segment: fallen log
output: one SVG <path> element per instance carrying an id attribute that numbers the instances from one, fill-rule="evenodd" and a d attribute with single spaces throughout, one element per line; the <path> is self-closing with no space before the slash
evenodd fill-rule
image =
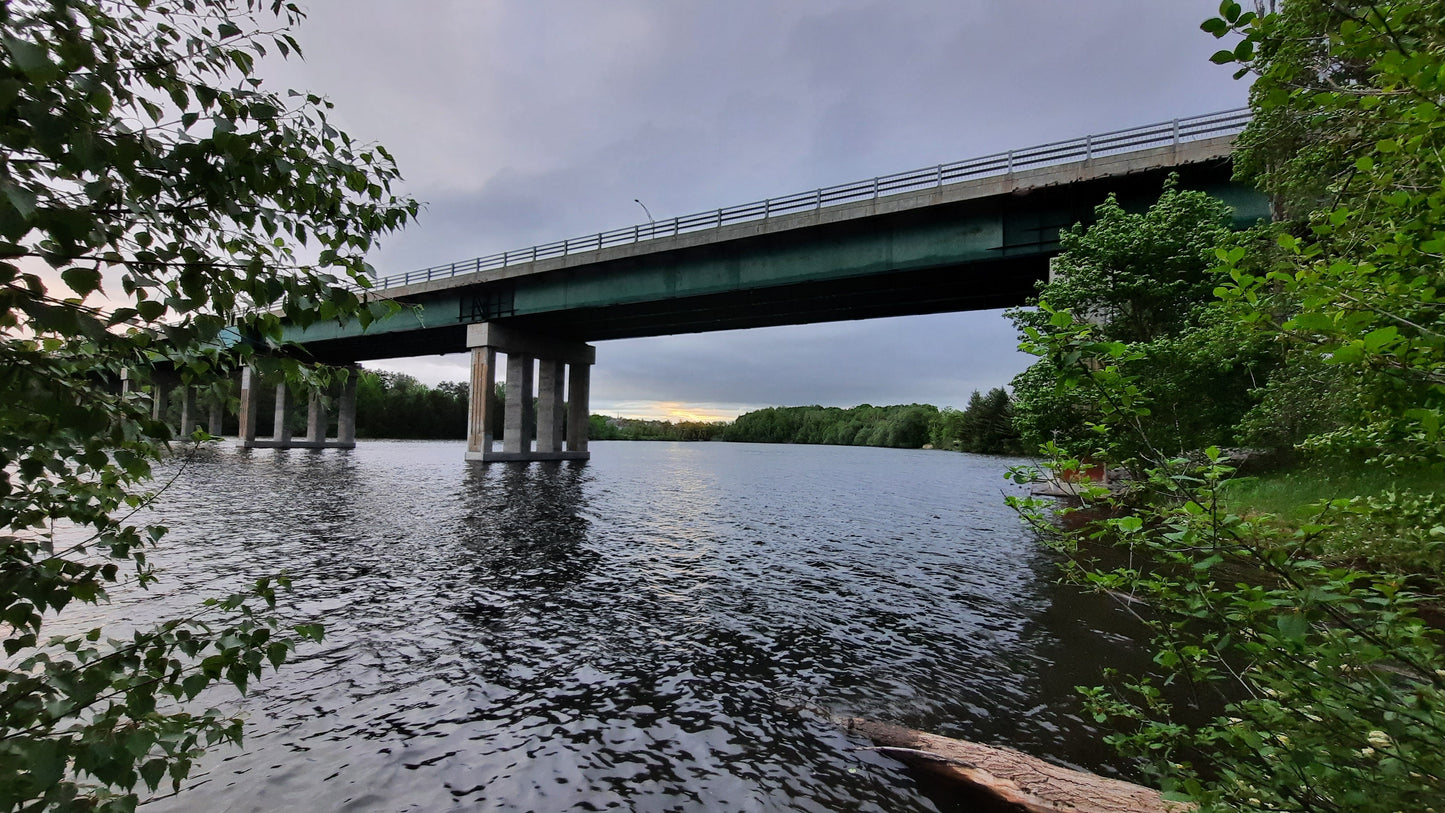
<path id="1" fill-rule="evenodd" d="M 1181 813 L 1195 809 L 1191 804 L 1165 801 L 1159 792 L 1143 786 L 1057 766 L 1015 750 L 934 735 L 899 726 L 857 718 L 838 720 L 849 731 L 872 740 L 878 751 L 947 782 L 963 785 L 971 792 L 997 804 L 998 809 L 1026 813 Z"/>

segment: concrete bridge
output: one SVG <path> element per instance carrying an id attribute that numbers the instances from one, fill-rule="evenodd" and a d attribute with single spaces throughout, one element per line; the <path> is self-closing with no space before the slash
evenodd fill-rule
<path id="1" fill-rule="evenodd" d="M 1168 174 L 1178 172 L 1182 187 L 1207 191 L 1233 206 L 1240 227 L 1268 217 L 1267 202 L 1257 191 L 1231 181 L 1230 149 L 1249 114 L 1241 110 L 1195 117 L 1018 150 L 620 229 L 381 278 L 374 293 L 405 305 L 399 314 L 369 326 L 320 324 L 288 334 L 320 362 L 331 364 L 468 351 L 472 357 L 468 458 L 486 460 L 586 459 L 589 369 L 596 356 L 590 341 L 742 328 L 1021 306 L 1047 274 L 1061 229 L 1092 218 L 1094 208 L 1111 192 L 1127 207 L 1142 209 L 1156 199 Z M 488 421 L 498 351 L 508 356 L 504 451 L 494 452 Z M 288 438 L 254 439 L 255 393 L 243 383 L 243 413 L 253 417 L 248 445 L 301 446 Z M 563 400 L 571 437 L 563 439 Z M 536 413 L 532 399 L 534 370 L 538 388 Z"/>

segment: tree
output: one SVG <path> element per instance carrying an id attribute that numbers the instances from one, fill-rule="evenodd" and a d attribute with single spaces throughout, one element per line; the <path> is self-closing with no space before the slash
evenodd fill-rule
<path id="1" fill-rule="evenodd" d="M 1357 546 L 1342 554 L 1327 543 L 1341 524 L 1368 525 L 1381 539 L 1430 551 L 1445 508 L 1437 494 L 1392 493 L 1375 500 L 1346 495 L 1316 504 L 1316 516 L 1293 525 L 1229 511 L 1224 485 L 1234 472 L 1215 447 L 1196 460 L 1161 453 L 1147 362 L 1152 345 L 1111 340 L 1085 313 L 1046 309 L 1047 328 L 1029 326 L 1030 345 L 1055 365 L 1057 387 L 1090 411 L 1096 444 L 1068 451 L 1113 450 L 1125 444 L 1149 451 L 1138 482 L 1122 495 L 1084 487 L 1084 506 L 1105 518 L 1072 531 L 1059 528 L 1030 500 L 1013 500 L 1064 558 L 1071 578 L 1129 600 L 1133 614 L 1153 633 L 1155 675 L 1111 675 L 1110 684 L 1081 690 L 1096 721 L 1115 724 L 1109 742 L 1149 765 L 1173 797 L 1198 801 L 1205 810 L 1386 811 L 1438 809 L 1445 796 L 1445 676 L 1441 629 L 1421 616 L 1442 595 L 1439 574 L 1396 569 Z M 1239 41 L 1213 58 L 1257 76 L 1251 92 L 1255 117 L 1243 140 L 1239 167 L 1272 194 L 1280 218 L 1272 241 L 1225 242 L 1215 249 L 1226 307 L 1209 310 L 1226 329 L 1250 332 L 1287 349 L 1251 422 L 1288 424 L 1280 437 L 1315 452 L 1360 452 L 1383 464 L 1445 465 L 1439 429 L 1445 390 L 1445 306 L 1439 295 L 1445 251 L 1445 144 L 1445 25 L 1438 0 L 1289 0 L 1276 9 L 1250 11 L 1229 0 L 1203 29 Z M 1100 565 L 1091 548 L 1110 543 L 1127 554 L 1127 566 Z M 1079 464 L 1061 453 L 1048 466 L 1057 472 Z"/>
<path id="2" fill-rule="evenodd" d="M 1361 3 L 1295 0 L 1276 13 L 1244 12 L 1230 2 L 1205 27 L 1216 36 L 1240 35 L 1236 47 L 1216 53 L 1215 60 L 1256 76 L 1251 92 L 1255 118 L 1242 137 L 1241 170 L 1273 194 L 1286 221 L 1273 256 L 1231 249 L 1219 257 L 1231 280 L 1224 293 L 1241 318 L 1283 338 L 1302 367 L 1343 384 L 1352 395 L 1351 414 L 1301 442 L 1314 449 L 1372 453 L 1387 461 L 1445 459 L 1441 414 L 1445 406 L 1445 309 L 1441 302 L 1441 261 L 1445 254 L 1445 152 L 1445 116 L 1441 113 L 1445 35 L 1438 3 L 1419 0 Z M 1340 386 L 1316 387 L 1324 397 L 1311 402 L 1338 411 Z M 1298 387 L 1285 393 L 1305 399 L 1312 390 Z"/>
<path id="3" fill-rule="evenodd" d="M 1020 450 L 1018 435 L 1013 424 L 1012 399 L 1004 388 L 993 388 L 986 395 L 974 390 L 965 410 L 944 409 L 940 411 L 930 428 L 930 441 L 935 447 L 984 454 L 1017 454 Z"/>
<path id="4" fill-rule="evenodd" d="M 919 448 L 928 442 L 930 429 L 938 414 L 937 407 L 925 404 L 916 404 L 875 407 L 866 404 L 848 409 L 816 406 L 794 407 L 773 407 L 742 414 L 722 431 L 722 439 L 729 441 L 777 443 L 800 443 Z"/>
<path id="5" fill-rule="evenodd" d="M 289 31 L 303 16 L 294 4 L 256 0 L 35 0 L 0 4 L 0 410 L 0 606 L 7 658 L 0 680 L 0 809 L 133 809 L 138 788 L 183 780 L 202 747 L 241 738 L 240 721 L 185 705 L 209 685 L 227 681 L 243 691 L 267 666 L 280 666 L 300 639 L 320 635 L 317 626 L 284 627 L 269 611 L 281 580 L 261 578 L 248 593 L 210 599 L 194 614 L 112 641 L 101 630 L 56 643 L 41 636 L 48 620 L 74 602 L 98 602 L 120 577 L 152 581 L 144 550 L 166 533 L 162 524 L 135 527 L 118 511 L 143 506 L 152 462 L 205 436 L 176 439 L 162 422 L 151 421 L 147 395 L 118 387 L 123 374 L 153 371 L 193 384 L 226 377 L 245 361 L 315 383 L 320 375 L 275 351 L 282 324 L 353 318 L 368 322 L 392 306 L 363 300 L 349 285 L 367 286 L 364 256 L 380 234 L 400 227 L 416 214 L 417 203 L 390 193 L 398 172 L 384 148 L 360 145 L 326 121 L 330 104 L 316 95 L 270 92 L 254 73 L 255 59 L 272 49 L 287 57 L 299 51 Z"/>
<path id="6" fill-rule="evenodd" d="M 1061 233 L 1062 252 L 1054 261 L 1052 279 L 1039 285 L 1038 307 L 1007 312 L 1027 341 L 1067 333 L 1076 319 L 1093 324 L 1096 339 L 1135 348 L 1127 367 L 1140 386 L 1138 397 L 1150 406 L 1138 416 L 1151 443 L 1176 452 L 1233 441 L 1235 424 L 1252 403 L 1248 393 L 1274 363 L 1267 342 L 1249 336 L 1222 317 L 1213 292 L 1221 280 L 1214 271 L 1216 246 L 1249 239 L 1232 237 L 1230 208 L 1203 192 L 1178 190 L 1170 179 L 1157 202 L 1143 213 L 1126 212 L 1112 195 L 1095 210 L 1096 221 L 1087 227 L 1081 224 Z M 1013 380 L 1015 423 L 1027 449 L 1050 441 L 1077 452 L 1092 445 L 1096 436 L 1089 426 L 1098 418 L 1090 399 L 1060 385 L 1071 373 L 1059 367 L 1094 364 L 1088 357 L 1044 357 Z M 1131 437 L 1116 438 L 1120 446 L 1109 453 L 1120 464 L 1144 452 Z M 1061 311 L 1072 316 L 1059 322 Z"/>

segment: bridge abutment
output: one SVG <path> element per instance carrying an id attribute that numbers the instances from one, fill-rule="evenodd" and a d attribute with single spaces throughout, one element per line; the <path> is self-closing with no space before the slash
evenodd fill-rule
<path id="1" fill-rule="evenodd" d="M 586 460 L 590 456 L 586 443 L 589 368 L 595 361 L 595 349 L 590 345 L 528 334 L 488 322 L 468 325 L 467 344 L 471 350 L 472 364 L 467 459 L 485 461 Z M 496 452 L 490 429 L 497 352 L 507 355 L 506 398 L 504 408 L 503 450 Z M 566 410 L 566 435 L 564 447 L 564 381 L 568 388 Z M 539 388 L 535 410 L 533 400 L 534 368 Z M 531 439 L 535 430 L 537 442 L 534 449 Z"/>

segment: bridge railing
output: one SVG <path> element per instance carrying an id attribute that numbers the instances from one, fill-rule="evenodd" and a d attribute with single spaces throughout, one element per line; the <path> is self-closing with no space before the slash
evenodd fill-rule
<path id="1" fill-rule="evenodd" d="M 612 246 L 636 243 L 794 213 L 871 200 L 891 195 L 1038 168 L 1239 133 L 1251 118 L 1248 109 L 1235 109 L 1040 145 L 784 196 L 646 223 L 374 279 L 373 289 L 391 288 L 603 249 Z"/>

